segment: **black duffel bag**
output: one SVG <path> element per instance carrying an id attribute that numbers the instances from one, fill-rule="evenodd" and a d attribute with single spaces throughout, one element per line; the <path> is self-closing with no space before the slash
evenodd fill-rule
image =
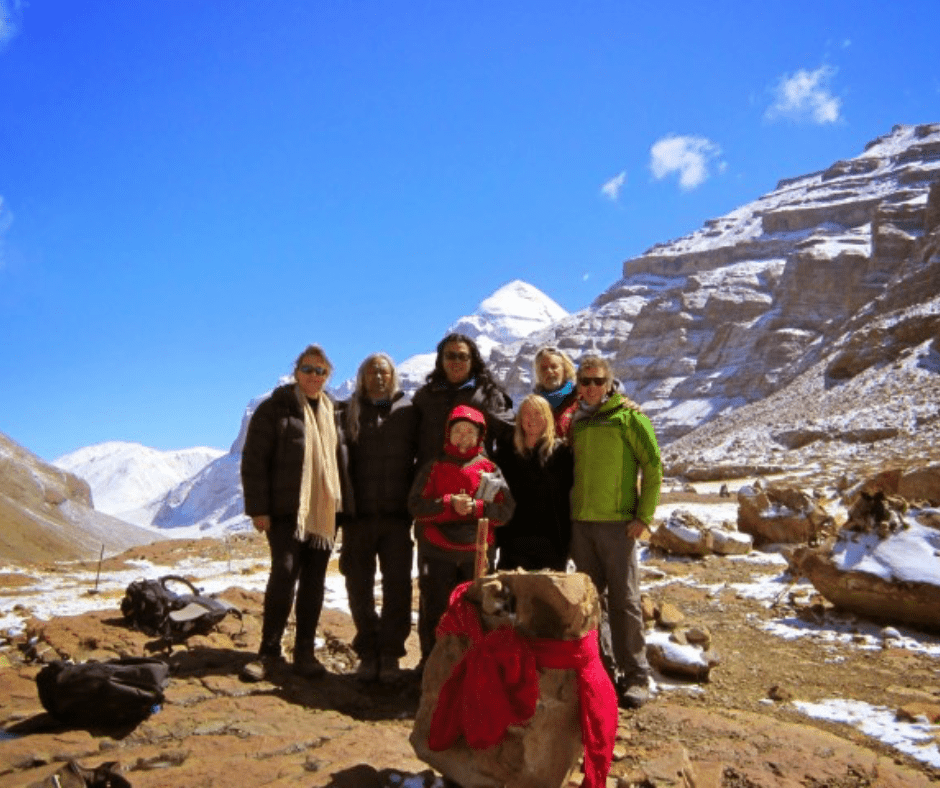
<path id="1" fill-rule="evenodd" d="M 79 663 L 56 660 L 42 668 L 36 677 L 39 698 L 47 712 L 61 722 L 74 726 L 100 728 L 123 727 L 138 723 L 150 715 L 164 700 L 164 691 L 169 683 L 169 666 L 165 661 L 153 658 L 124 657 L 120 659 Z"/>

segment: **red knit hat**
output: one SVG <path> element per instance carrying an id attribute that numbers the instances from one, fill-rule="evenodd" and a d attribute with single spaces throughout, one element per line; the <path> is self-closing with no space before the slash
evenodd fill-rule
<path id="1" fill-rule="evenodd" d="M 470 406 L 464 405 L 457 405 L 450 413 L 447 420 L 446 435 L 449 438 L 451 426 L 458 421 L 467 421 L 475 425 L 479 430 L 479 443 L 483 441 L 486 431 L 486 421 L 484 415 L 478 410 Z"/>

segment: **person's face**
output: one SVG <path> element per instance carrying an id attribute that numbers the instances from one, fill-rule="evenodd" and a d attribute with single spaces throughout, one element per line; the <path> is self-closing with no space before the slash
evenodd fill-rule
<path id="1" fill-rule="evenodd" d="M 318 398 L 329 375 L 329 370 L 325 361 L 321 357 L 314 355 L 306 355 L 301 360 L 295 374 L 297 381 L 307 398 Z"/>
<path id="2" fill-rule="evenodd" d="M 578 374 L 578 389 L 580 398 L 589 406 L 593 407 L 599 404 L 603 400 L 607 390 L 607 385 L 605 372 L 601 369 L 597 367 L 585 367 Z M 585 386 L 586 379 L 590 379 L 586 384 Z M 599 386 L 597 381 L 601 381 Z"/>
<path id="3" fill-rule="evenodd" d="M 391 365 L 385 359 L 379 358 L 372 361 L 368 366 L 365 372 L 365 388 L 367 396 L 373 401 L 388 400 L 391 396 L 391 391 L 393 372 Z"/>
<path id="4" fill-rule="evenodd" d="M 459 341 L 447 343 L 442 352 L 442 361 L 445 374 L 449 383 L 454 384 L 462 384 L 470 377 L 471 359 L 470 349 L 466 342 Z"/>
<path id="5" fill-rule="evenodd" d="M 462 453 L 466 452 L 477 445 L 479 437 L 479 432 L 478 427 L 468 421 L 462 420 L 451 424 L 449 436 L 450 443 L 456 447 Z"/>
<path id="6" fill-rule="evenodd" d="M 522 406 L 519 416 L 523 434 L 525 435 L 527 443 L 533 444 L 544 435 L 547 425 L 546 420 L 540 411 L 536 408 L 527 404 Z"/>
<path id="7" fill-rule="evenodd" d="M 565 372 L 563 363 L 560 357 L 551 353 L 544 353 L 538 363 L 538 380 L 541 387 L 547 391 L 555 391 L 563 385 Z"/>

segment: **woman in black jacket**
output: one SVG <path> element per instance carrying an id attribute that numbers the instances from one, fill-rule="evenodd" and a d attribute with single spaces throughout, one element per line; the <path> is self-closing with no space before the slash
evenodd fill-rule
<path id="1" fill-rule="evenodd" d="M 529 571 L 544 569 L 566 571 L 571 528 L 569 501 L 573 478 L 573 461 L 570 448 L 555 437 L 555 424 L 549 403 L 539 394 L 531 394 L 522 401 L 518 410 L 512 447 L 503 447 L 497 455 L 497 463 L 502 470 L 515 502 L 515 511 L 508 523 L 496 531 L 499 553 L 498 570 L 510 570 L 519 568 Z"/>
<path id="2" fill-rule="evenodd" d="M 322 390 L 333 367 L 321 347 L 311 344 L 298 357 L 294 370 L 295 383 L 280 386 L 257 407 L 250 420 L 242 455 L 241 474 L 246 514 L 251 518 L 255 529 L 265 534 L 271 551 L 271 569 L 265 593 L 262 634 L 258 660 L 244 667 L 242 677 L 252 680 L 266 679 L 281 660 L 281 642 L 296 595 L 294 671 L 309 678 L 324 675 L 325 669 L 314 654 L 315 635 L 323 603 L 325 578 L 336 530 L 336 514 L 343 506 L 337 459 L 337 434 L 332 400 Z"/>

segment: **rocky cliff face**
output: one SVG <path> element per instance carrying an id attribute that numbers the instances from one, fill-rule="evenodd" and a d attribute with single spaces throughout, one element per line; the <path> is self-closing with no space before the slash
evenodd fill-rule
<path id="1" fill-rule="evenodd" d="M 109 554 L 154 540 L 152 533 L 94 511 L 88 484 L 74 475 L 45 463 L 0 432 L 0 523 L 0 560 L 33 561 L 62 560 L 98 557 L 102 548 Z"/>
<path id="2" fill-rule="evenodd" d="M 491 361 L 515 397 L 531 389 L 531 358 L 540 344 L 557 344 L 575 357 L 589 350 L 609 358 L 626 389 L 654 417 L 663 444 L 730 410 L 769 397 L 798 376 L 833 343 L 853 344 L 847 326 L 869 324 L 877 317 L 871 306 L 883 313 L 926 302 L 940 290 L 933 241 L 924 241 L 925 220 L 937 223 L 938 209 L 925 210 L 931 184 L 940 178 L 940 124 L 900 127 L 869 144 L 861 155 L 812 174 L 780 182 L 776 190 L 706 225 L 690 235 L 655 247 L 623 264 L 623 277 L 586 309 L 515 345 L 495 351 Z M 841 364 L 851 366 L 849 347 Z M 838 361 L 829 374 L 840 375 Z"/>
<path id="3" fill-rule="evenodd" d="M 897 260 L 879 295 L 842 322 L 792 364 L 793 378 L 771 395 L 708 422 L 670 444 L 663 455 L 671 472 L 701 478 L 741 470 L 795 470 L 814 476 L 814 484 L 843 479 L 845 485 L 888 468 L 906 469 L 930 465 L 940 459 L 940 182 L 933 183 L 922 215 L 924 225 L 903 232 L 914 239 L 905 246 L 905 257 Z"/>

